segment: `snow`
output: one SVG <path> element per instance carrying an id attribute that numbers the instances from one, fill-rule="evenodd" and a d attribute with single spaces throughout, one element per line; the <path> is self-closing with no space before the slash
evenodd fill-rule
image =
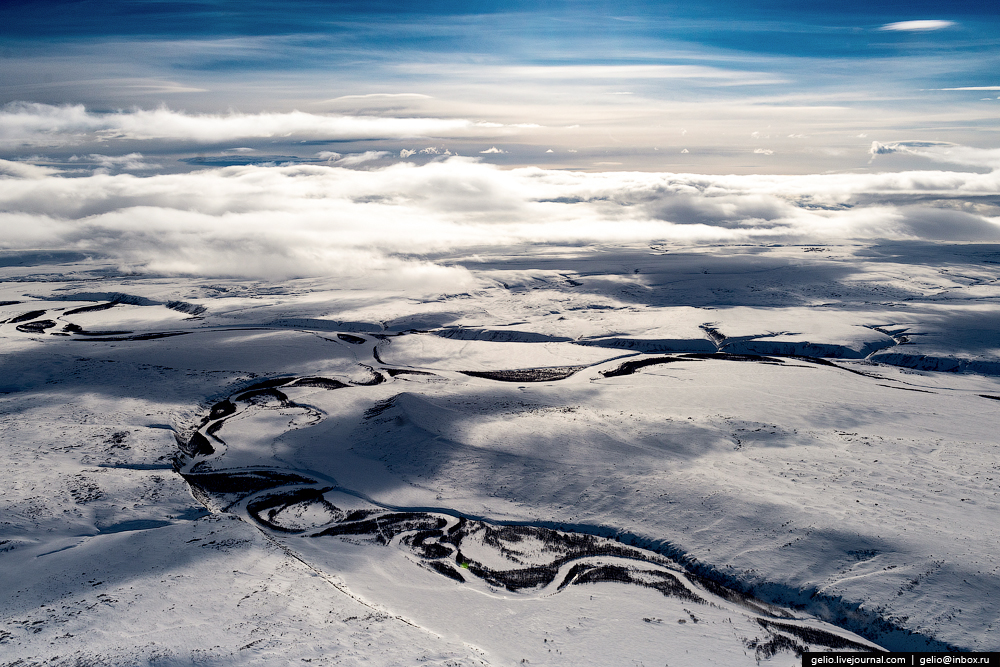
<path id="1" fill-rule="evenodd" d="M 795 651 L 836 641 L 894 649 L 998 650 L 1000 451 L 995 426 L 1000 405 L 999 287 L 995 245 L 899 244 L 828 246 L 597 247 L 434 258 L 472 271 L 476 282 L 452 294 L 374 285 L 367 290 L 320 278 L 269 282 L 134 274 L 73 254 L 7 253 L 0 269 L 0 478 L 0 590 L 0 650 L 7 664 L 274 664 L 608 664 L 798 664 Z M 532 567 L 551 567 L 550 579 L 513 590 L 491 576 Z M 557 535 L 583 535 L 631 554 L 559 551 Z M 418 544 L 419 521 L 445 527 Z M 521 537 L 490 538 L 502 526 L 524 527 Z M 354 509 L 372 513 L 371 530 L 348 516 Z M 632 583 L 607 579 L 608 572 L 629 572 Z M 670 596 L 650 584 L 678 581 Z"/>

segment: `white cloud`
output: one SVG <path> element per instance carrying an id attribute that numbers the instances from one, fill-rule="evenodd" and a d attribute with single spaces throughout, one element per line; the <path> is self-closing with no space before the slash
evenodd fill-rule
<path id="1" fill-rule="evenodd" d="M 138 141 L 161 140 L 200 143 L 216 143 L 250 138 L 301 137 L 315 139 L 361 139 L 433 136 L 464 137 L 489 136 L 520 131 L 522 127 L 490 122 L 475 122 L 463 119 L 409 118 L 322 115 L 301 112 L 245 114 L 232 112 L 228 114 L 190 114 L 165 108 L 111 113 L 89 112 L 82 105 L 62 106 L 18 102 L 9 104 L 0 109 L 0 146 L 62 146 L 121 139 Z"/>
<path id="2" fill-rule="evenodd" d="M 481 154 L 503 154 L 507 152 L 494 146 L 490 148 L 479 152 Z"/>
<path id="3" fill-rule="evenodd" d="M 412 156 L 418 153 L 416 150 L 405 149 L 401 149 L 399 154 L 400 158 L 404 159 Z"/>
<path id="4" fill-rule="evenodd" d="M 326 161 L 331 162 L 340 158 L 341 154 L 336 152 L 330 151 L 321 151 L 316 153 L 316 157 Z"/>
<path id="5" fill-rule="evenodd" d="M 387 286 L 417 284 L 440 290 L 468 289 L 472 279 L 463 269 L 427 262 L 426 254 L 519 244 L 572 245 L 610 243 L 784 242 L 820 243 L 859 239 L 932 239 L 1000 241 L 1000 221 L 960 209 L 914 203 L 927 198 L 955 201 L 1000 192 L 1000 171 L 981 173 L 935 171 L 865 174 L 723 176 L 632 172 L 581 172 L 527 168 L 506 170 L 467 158 L 452 158 L 419 166 L 408 162 L 366 171 L 324 165 L 236 166 L 187 173 L 144 176 L 105 173 L 78 177 L 63 177 L 50 168 L 0 160 L 0 225 L 0 248 L 72 249 L 109 257 L 138 270 L 191 274 L 278 277 L 333 275 L 345 285 Z"/>
<path id="6" fill-rule="evenodd" d="M 883 25 L 878 29 L 884 31 L 930 31 L 944 29 L 956 25 L 956 22 L 945 20 L 912 20 L 908 21 L 896 22 Z"/>
<path id="7" fill-rule="evenodd" d="M 878 155 L 883 155 L 895 153 L 904 153 L 919 156 L 940 162 L 993 169 L 1000 169 L 1000 149 L 981 149 L 944 142 L 910 141 L 894 142 L 883 144 L 877 141 L 873 141 L 869 153 L 873 159 Z"/>
<path id="8" fill-rule="evenodd" d="M 486 75 L 492 80 L 505 80 L 522 82 L 555 80 L 560 82 L 573 81 L 607 80 L 620 85 L 627 81 L 662 80 L 701 80 L 716 85 L 737 86 L 788 83 L 784 80 L 769 73 L 698 65 L 544 65 L 491 67 L 484 73 L 483 68 L 457 65 L 448 67 L 437 66 L 437 72 L 454 77 L 481 78 Z M 402 65 L 399 71 L 422 73 L 426 66 L 422 64 Z"/>
<path id="9" fill-rule="evenodd" d="M 119 156 L 110 156 L 99 154 L 92 154 L 80 156 L 74 155 L 69 158 L 69 162 L 73 162 L 85 164 L 94 164 L 103 169 L 117 169 L 133 171 L 139 171 L 157 169 L 162 166 L 158 164 L 145 162 L 142 154 L 138 153 L 130 153 L 130 154 Z"/>
<path id="10" fill-rule="evenodd" d="M 352 166 L 366 162 L 377 160 L 391 155 L 386 151 L 366 151 L 361 153 L 347 155 L 335 161 L 334 165 L 341 166 Z"/>
<path id="11" fill-rule="evenodd" d="M 948 91 L 982 91 L 987 90 L 991 91 L 996 90 L 1000 90 L 1000 86 L 978 86 L 974 87 L 966 87 L 944 88 L 935 89 L 935 90 Z"/>
<path id="12" fill-rule="evenodd" d="M 415 93 L 370 93 L 368 94 L 354 94 L 341 96 L 325 101 L 328 102 L 352 99 L 390 98 L 415 98 L 432 99 L 430 95 Z"/>
<path id="13" fill-rule="evenodd" d="M 19 162 L 0 159 L 0 174 L 26 179 L 31 178 L 41 178 L 60 173 L 58 169 L 36 165 L 25 162 Z"/>
<path id="14" fill-rule="evenodd" d="M 685 148 L 680 151 L 682 154 L 686 154 L 689 153 L 689 150 Z"/>
<path id="15" fill-rule="evenodd" d="M 759 148 L 757 148 L 752 151 L 756 154 L 773 155 L 774 151 L 770 149 Z"/>

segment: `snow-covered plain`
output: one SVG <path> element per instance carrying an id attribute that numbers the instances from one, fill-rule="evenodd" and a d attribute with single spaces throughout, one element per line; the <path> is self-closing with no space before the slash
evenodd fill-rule
<path id="1" fill-rule="evenodd" d="M 3 424 L 0 505 L 0 665 L 138 664 L 601 665 L 798 664 L 797 651 L 816 649 L 998 650 L 1000 459 L 1000 245 L 897 241 L 816 245 L 628 245 L 489 247 L 426 257 L 472 276 L 453 291 L 322 278 L 269 281 L 132 274 L 115 261 L 75 253 L 11 251 L 0 256 L 0 418 Z"/>

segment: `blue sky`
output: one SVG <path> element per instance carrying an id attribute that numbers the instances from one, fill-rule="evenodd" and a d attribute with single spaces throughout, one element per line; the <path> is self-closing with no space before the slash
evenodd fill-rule
<path id="1" fill-rule="evenodd" d="M 324 150 L 342 153 L 398 152 L 432 147 L 500 163 L 580 168 L 755 173 L 871 169 L 871 142 L 945 142 L 984 148 L 997 147 L 1000 111 L 1000 14 L 987 2 L 739 2 L 730 0 L 696 3 L 662 2 L 98 2 L 82 1 L 7 3 L 0 10 L 0 103 L 28 102 L 51 106 L 84 105 L 87 114 L 165 108 L 186 116 L 299 112 L 316 116 L 457 120 L 473 123 L 463 131 L 404 131 L 337 134 L 303 129 L 242 138 L 224 132 L 216 142 L 127 132 L 61 142 L 52 128 L 48 144 L 16 137 L 23 125 L 4 117 L 2 158 L 45 155 L 57 160 L 82 151 L 207 156 L 238 148 L 302 158 Z M 920 162 L 910 155 L 878 156 L 878 168 L 904 169 Z"/>

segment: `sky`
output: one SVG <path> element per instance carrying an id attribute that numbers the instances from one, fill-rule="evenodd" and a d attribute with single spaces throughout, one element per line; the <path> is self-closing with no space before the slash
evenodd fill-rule
<path id="1" fill-rule="evenodd" d="M 100 153 L 173 155 L 172 167 L 186 168 L 178 159 L 216 157 L 229 163 L 248 160 L 223 153 L 251 147 L 260 156 L 313 157 L 323 150 L 345 154 L 416 151 L 431 147 L 499 164 L 599 170 L 692 171 L 702 173 L 807 173 L 821 170 L 870 169 L 870 144 L 906 141 L 947 142 L 982 148 L 997 147 L 1000 112 L 1000 12 L 988 2 L 818 2 L 713 0 L 708 2 L 326 2 L 114 1 L 69 0 L 4 4 L 0 11 L 0 103 L 0 158 Z M 919 167 L 920 161 L 900 155 L 878 160 L 880 169 Z M 109 115 L 139 111 L 162 113 L 145 127 L 136 118 L 101 121 Z"/>
<path id="2" fill-rule="evenodd" d="M 991 2 L 820 2 L 711 0 L 707 2 L 403 2 L 62 0 L 0 4 L 0 249 L 69 248 L 110 256 L 135 270 L 284 277 L 372 265 L 435 275 L 439 268 L 426 254 L 502 243 L 819 242 L 885 238 L 996 242 L 1000 237 L 1000 14 Z"/>

